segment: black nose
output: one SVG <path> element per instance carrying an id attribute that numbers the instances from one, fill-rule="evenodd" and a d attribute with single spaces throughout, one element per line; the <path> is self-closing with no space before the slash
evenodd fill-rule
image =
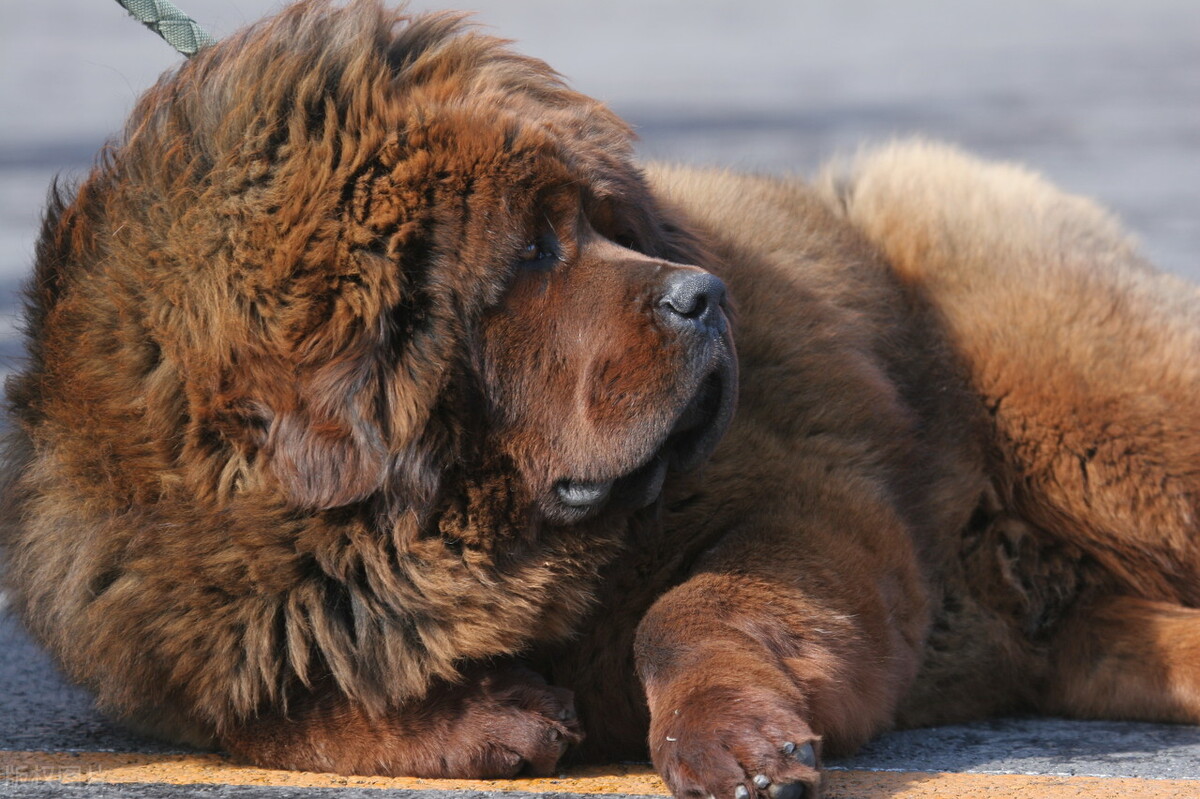
<path id="1" fill-rule="evenodd" d="M 658 304 L 658 309 L 664 320 L 671 324 L 710 333 L 723 331 L 725 320 L 721 307 L 726 295 L 725 284 L 717 277 L 707 272 L 676 271 L 667 278 L 664 292 Z"/>

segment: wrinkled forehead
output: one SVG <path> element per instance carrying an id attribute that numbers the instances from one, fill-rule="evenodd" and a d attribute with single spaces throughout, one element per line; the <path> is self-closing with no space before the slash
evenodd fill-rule
<path id="1" fill-rule="evenodd" d="M 427 157 L 437 170 L 505 181 L 515 190 L 529 189 L 551 183 L 573 183 L 599 197 L 614 195 L 632 180 L 641 183 L 633 158 L 629 132 L 625 128 L 609 125 L 606 116 L 595 118 L 533 104 L 516 103 L 514 108 L 484 97 L 432 107 L 415 107 L 402 133 L 409 158 Z"/>
<path id="2" fill-rule="evenodd" d="M 425 199 L 445 212 L 444 225 L 484 224 L 498 234 L 515 223 L 519 227 L 546 222 L 541 218 L 550 207 L 564 213 L 569 206 L 596 220 L 609 220 L 648 206 L 646 186 L 627 145 L 629 133 L 623 128 L 607 130 L 603 119 L 593 122 L 539 107 L 512 109 L 476 102 L 417 109 L 398 141 L 395 177 L 418 188 Z"/>

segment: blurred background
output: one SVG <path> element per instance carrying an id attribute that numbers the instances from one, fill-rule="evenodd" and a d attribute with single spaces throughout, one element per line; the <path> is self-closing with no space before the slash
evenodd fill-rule
<path id="1" fill-rule="evenodd" d="M 873 141 L 913 134 L 952 141 L 990 157 L 1026 162 L 1070 190 L 1094 196 L 1121 215 L 1159 266 L 1200 279 L 1200 3 L 1195 0 L 905 0 L 741 0 L 726 2 L 667 0 L 461 0 L 480 22 L 555 66 L 576 88 L 605 100 L 637 127 L 645 156 L 774 172 L 810 173 L 821 161 Z M 182 58 L 110 0 L 2 0 L 0 27 L 0 366 L 10 367 L 21 351 L 12 329 L 16 291 L 28 269 L 45 188 L 55 174 L 80 177 L 105 139 L 117 131 L 139 92 Z M 278 7 L 276 0 L 178 0 L 178 4 L 218 37 Z M 418 0 L 413 10 L 445 6 Z"/>

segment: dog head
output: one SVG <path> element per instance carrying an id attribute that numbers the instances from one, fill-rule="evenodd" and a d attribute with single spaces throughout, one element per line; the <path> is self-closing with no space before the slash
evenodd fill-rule
<path id="1" fill-rule="evenodd" d="M 183 386 L 175 405 L 186 451 L 215 495 L 274 490 L 297 509 L 324 510 L 377 498 L 400 507 L 431 507 L 455 491 L 454 481 L 492 479 L 525 515 L 563 524 L 654 501 L 669 468 L 692 468 L 711 451 L 732 414 L 736 370 L 722 282 L 700 267 L 708 256 L 653 198 L 633 160 L 630 131 L 608 108 L 567 88 L 549 68 L 469 29 L 457 15 L 403 18 L 363 1 L 344 8 L 309 1 L 198 54 L 142 98 L 110 167 L 120 177 L 103 203 L 124 206 L 105 260 L 138 263 L 139 322 Z"/>

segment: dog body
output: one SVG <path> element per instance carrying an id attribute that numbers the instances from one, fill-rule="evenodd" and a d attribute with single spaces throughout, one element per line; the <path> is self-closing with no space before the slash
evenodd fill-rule
<path id="1" fill-rule="evenodd" d="M 71 199 L 51 202 L 28 304 L 29 365 L 13 382 L 3 544 L 10 592 L 30 631 L 114 714 L 159 736 L 227 749 L 260 765 L 333 771 L 479 777 L 551 771 L 570 743 L 577 759 L 639 758 L 648 752 L 676 794 L 728 796 L 819 790 L 819 753 L 849 752 L 885 727 L 970 719 L 1008 710 L 1200 722 L 1200 553 L 1196 533 L 1200 424 L 1189 393 L 1200 381 L 1197 289 L 1145 266 L 1107 215 L 1012 166 L 982 164 L 941 145 L 894 144 L 805 182 L 634 164 L 627 127 L 600 105 L 565 88 L 546 67 L 443 16 L 404 20 L 363 1 L 342 9 L 308 1 L 199 54 L 142 98 L 125 134 Z"/>
<path id="2" fill-rule="evenodd" d="M 1198 708 L 1180 700 L 1194 680 L 1196 553 L 1187 465 L 1196 461 L 1186 386 L 1196 378 L 1196 289 L 1144 265 L 1112 220 L 1088 201 L 1064 194 L 1019 167 L 981 163 L 942 145 L 892 144 L 825 173 L 815 184 L 674 168 L 650 168 L 651 185 L 716 251 L 714 266 L 738 302 L 736 332 L 743 384 L 733 425 L 703 472 L 668 484 L 661 517 L 666 544 L 636 567 L 619 560 L 596 642 L 557 683 L 574 687 L 585 719 L 592 701 L 609 713 L 622 704 L 604 685 L 620 669 L 604 655 L 623 652 L 606 620 L 626 614 L 641 621 L 639 659 L 651 706 L 672 706 L 649 739 L 661 768 L 675 740 L 712 739 L 722 719 L 687 720 L 688 713 L 767 701 L 757 690 L 780 668 L 807 690 L 788 702 L 809 708 L 828 752 L 846 753 L 889 725 L 920 726 L 1030 710 L 1074 716 L 1195 722 Z M 697 646 L 712 641 L 713 651 L 656 702 L 654 663 Z M 681 575 L 640 588 L 652 564 L 681 563 Z M 640 725 L 630 722 L 624 744 L 604 756 L 633 758 Z M 608 724 L 582 745 L 601 747 Z M 767 713 L 746 729 L 772 728 Z"/>

